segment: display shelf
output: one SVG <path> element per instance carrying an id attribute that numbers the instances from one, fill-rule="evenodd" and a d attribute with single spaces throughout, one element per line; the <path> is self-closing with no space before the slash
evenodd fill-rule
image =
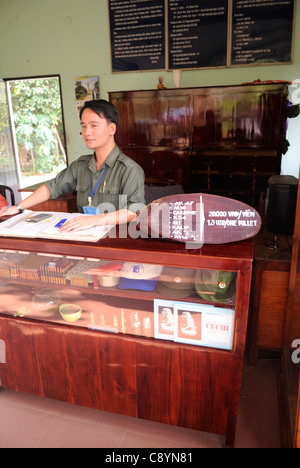
<path id="1" fill-rule="evenodd" d="M 54 257 L 39 253 L 3 251 L 0 255 L 0 290 L 3 301 L 0 307 L 0 313 L 25 318 L 52 322 L 73 321 L 80 327 L 151 337 L 173 340 L 187 338 L 187 343 L 210 346 L 215 343 L 220 347 L 231 349 L 236 291 L 236 272 L 182 268 L 137 262 L 119 262 L 71 256 Z M 204 330 L 209 317 L 225 329 L 217 336 L 216 330 Z M 154 332 L 156 323 L 167 329 L 162 319 L 169 321 L 173 333 Z M 62 307 L 67 309 L 78 308 L 80 313 L 73 315 L 62 315 Z M 94 313 L 93 309 L 96 305 L 102 309 L 101 314 Z M 180 329 L 185 331 L 175 337 L 174 333 Z M 179 305 L 186 310 L 178 314 Z M 228 331 L 226 339 L 225 327 Z M 168 320 L 166 314 L 167 310 L 169 313 Z M 227 316 L 224 309 L 228 309 Z"/>
<path id="2" fill-rule="evenodd" d="M 42 287 L 50 289 L 54 287 L 58 290 L 65 290 L 66 288 L 72 290 L 76 290 L 80 289 L 83 293 L 87 293 L 96 296 L 109 296 L 125 298 L 132 299 L 136 299 L 140 297 L 140 293 L 136 291 L 121 291 L 120 289 L 113 287 L 107 288 L 99 286 L 95 287 L 91 286 L 81 288 L 78 286 L 63 285 L 46 283 L 41 284 L 41 283 L 37 281 L 17 280 L 12 281 L 15 285 L 19 285 L 28 286 L 34 288 Z M 166 299 L 169 297 L 167 295 L 163 295 L 153 292 L 143 291 L 143 300 L 153 301 L 155 297 L 156 298 Z M 200 303 L 208 305 L 213 305 L 218 307 L 218 305 L 211 301 L 202 300 L 195 294 L 194 294 L 184 299 L 192 303 Z M 233 300 L 220 305 L 219 307 L 234 307 L 235 301 Z M 3 282 L 3 278 L 5 281 L 5 278 L 0 277 L 0 286 Z"/>

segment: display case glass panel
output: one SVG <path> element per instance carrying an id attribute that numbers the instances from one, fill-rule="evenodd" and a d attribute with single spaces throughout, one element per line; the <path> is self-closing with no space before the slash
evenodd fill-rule
<path id="1" fill-rule="evenodd" d="M 62 255 L 53 256 L 48 254 L 5 250 L 0 250 L 0 286 L 1 296 L 0 313 L 5 315 L 63 324 L 108 332 L 133 335 L 184 343 L 192 345 L 232 350 L 234 331 L 237 272 L 190 268 L 184 268 L 145 263 L 117 261 Z"/>

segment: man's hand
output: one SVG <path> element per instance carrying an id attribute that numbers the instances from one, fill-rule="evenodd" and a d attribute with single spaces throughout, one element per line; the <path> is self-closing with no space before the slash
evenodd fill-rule
<path id="1" fill-rule="evenodd" d="M 12 206 L 10 207 L 5 207 L 0 210 L 0 218 L 6 216 L 10 216 L 14 215 L 19 214 L 19 211 L 17 207 L 16 206 Z"/>
<path id="2" fill-rule="evenodd" d="M 60 232 L 65 232 L 78 231 L 82 230 L 89 229 L 97 225 L 97 216 L 84 216 L 80 217 L 77 217 L 72 219 L 64 224 L 60 230 Z"/>

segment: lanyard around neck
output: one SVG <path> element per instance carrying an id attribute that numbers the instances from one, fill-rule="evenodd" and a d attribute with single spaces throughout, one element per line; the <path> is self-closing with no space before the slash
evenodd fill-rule
<path id="1" fill-rule="evenodd" d="M 96 186 L 93 191 L 93 176 L 92 171 L 90 177 L 91 193 L 91 197 L 90 195 L 89 199 L 91 203 L 92 198 L 96 192 L 97 188 L 98 188 L 103 177 L 107 169 L 107 167 L 106 165 L 99 180 Z"/>

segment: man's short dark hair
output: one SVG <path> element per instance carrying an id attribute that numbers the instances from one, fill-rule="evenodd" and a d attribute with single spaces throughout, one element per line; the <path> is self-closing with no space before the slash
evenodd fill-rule
<path id="1" fill-rule="evenodd" d="M 114 123 L 117 127 L 118 125 L 119 119 L 119 115 L 118 111 L 114 105 L 108 101 L 101 99 L 100 100 L 96 100 L 86 101 L 84 105 L 80 111 L 80 120 L 82 117 L 82 115 L 85 109 L 87 109 L 87 108 L 92 110 L 98 115 L 102 118 L 104 117 L 109 123 Z"/>

